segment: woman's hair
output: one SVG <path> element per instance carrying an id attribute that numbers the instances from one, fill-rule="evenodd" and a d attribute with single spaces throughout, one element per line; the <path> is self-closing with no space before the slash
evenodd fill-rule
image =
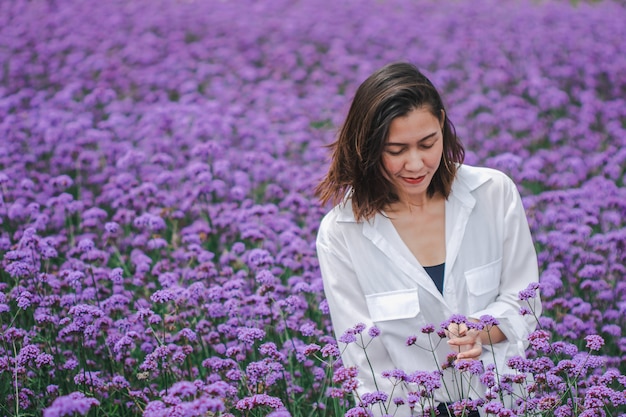
<path id="1" fill-rule="evenodd" d="M 443 153 L 441 162 L 427 190 L 429 198 L 439 191 L 446 199 L 450 193 L 452 183 L 456 173 L 457 165 L 463 162 L 465 153 L 462 145 L 458 139 L 453 125 L 448 118 L 439 93 L 430 81 L 413 65 L 406 63 L 391 63 L 371 74 L 358 88 L 345 121 L 335 142 L 330 145 L 332 152 L 332 160 L 328 173 L 315 190 L 323 205 L 329 202 L 336 204 L 342 201 L 350 189 L 354 215 L 357 220 L 368 219 L 399 199 L 398 191 L 383 166 L 382 157 L 391 122 L 396 118 L 404 116 L 416 109 L 427 109 L 439 120 L 443 119 Z"/>

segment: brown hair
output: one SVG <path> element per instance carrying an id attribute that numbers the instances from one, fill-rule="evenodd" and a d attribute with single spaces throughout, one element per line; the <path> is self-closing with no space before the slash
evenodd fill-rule
<path id="1" fill-rule="evenodd" d="M 415 109 L 422 108 L 428 109 L 439 121 L 443 116 L 443 153 L 440 165 L 427 190 L 427 194 L 430 198 L 437 192 L 441 193 L 446 199 L 449 195 L 458 164 L 463 162 L 465 153 L 462 145 L 458 139 L 453 125 L 448 118 L 440 95 L 429 79 L 422 74 L 414 65 L 407 63 L 391 63 L 371 74 L 358 88 L 345 121 L 335 142 L 331 144 L 332 158 L 328 173 L 316 188 L 316 193 L 323 204 L 331 203 L 336 204 L 342 201 L 347 191 L 351 190 L 353 212 L 357 220 L 368 219 L 390 204 L 399 200 L 398 192 L 386 173 L 382 164 L 382 155 L 392 119 L 406 115 Z"/>

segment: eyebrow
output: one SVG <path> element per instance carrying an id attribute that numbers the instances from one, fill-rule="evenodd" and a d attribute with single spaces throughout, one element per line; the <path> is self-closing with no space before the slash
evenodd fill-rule
<path id="1" fill-rule="evenodd" d="M 437 135 L 438 132 L 434 132 L 418 140 L 418 144 L 419 143 L 423 142 Z M 398 143 L 388 142 L 384 144 L 386 145 L 384 146 L 406 146 L 406 144 L 404 143 Z"/>

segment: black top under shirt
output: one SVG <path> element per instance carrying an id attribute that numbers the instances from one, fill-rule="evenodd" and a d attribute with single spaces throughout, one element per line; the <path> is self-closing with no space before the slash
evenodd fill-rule
<path id="1" fill-rule="evenodd" d="M 439 292 L 443 294 L 443 285 L 444 277 L 445 263 L 433 266 L 425 266 L 424 268 L 431 278 L 435 284 L 439 291 Z"/>

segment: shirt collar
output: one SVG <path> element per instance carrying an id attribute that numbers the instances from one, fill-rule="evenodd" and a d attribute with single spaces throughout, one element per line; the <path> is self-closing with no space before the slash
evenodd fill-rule
<path id="1" fill-rule="evenodd" d="M 462 204 L 471 208 L 475 205 L 475 199 L 471 193 L 482 185 L 490 180 L 491 176 L 487 170 L 481 169 L 477 169 L 473 167 L 465 165 L 460 165 L 452 185 L 451 193 L 451 197 L 459 200 Z M 351 198 L 349 198 L 350 192 L 348 192 L 343 202 L 333 210 L 339 210 L 337 217 L 337 222 L 342 222 L 355 223 L 356 221 L 352 208 Z M 375 215 L 372 218 L 365 221 L 373 224 Z"/>

